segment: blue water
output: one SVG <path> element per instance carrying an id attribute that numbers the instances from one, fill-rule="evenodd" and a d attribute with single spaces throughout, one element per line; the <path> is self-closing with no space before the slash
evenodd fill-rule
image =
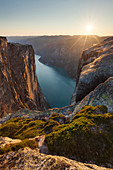
<path id="1" fill-rule="evenodd" d="M 40 56 L 36 55 L 35 54 L 36 71 L 37 76 L 38 80 L 39 83 L 41 88 L 44 95 L 47 99 L 49 104 L 52 108 L 57 107 L 62 107 L 66 106 L 70 104 L 70 100 L 72 96 L 73 92 L 75 88 L 75 80 L 71 79 L 64 70 L 59 68 L 48 66 L 44 64 L 42 64 L 39 60 Z"/>

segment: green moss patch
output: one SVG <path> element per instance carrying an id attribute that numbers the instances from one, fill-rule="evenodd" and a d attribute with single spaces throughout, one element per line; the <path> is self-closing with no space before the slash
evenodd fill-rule
<path id="1" fill-rule="evenodd" d="M 74 158 L 80 161 L 86 162 L 87 161 L 91 161 L 95 163 L 102 164 L 106 164 L 108 163 L 113 165 L 113 114 L 108 113 L 104 113 L 106 112 L 106 107 L 105 109 L 103 105 L 101 111 L 101 106 L 91 107 L 93 106 L 85 106 L 82 110 L 75 115 L 71 121 L 70 124 L 66 124 L 65 126 L 61 125 L 57 127 L 54 131 L 46 136 L 46 141 L 49 149 L 51 153 L 55 153 L 55 154 L 67 156 L 71 158 Z M 102 111 L 102 114 L 99 113 Z"/>

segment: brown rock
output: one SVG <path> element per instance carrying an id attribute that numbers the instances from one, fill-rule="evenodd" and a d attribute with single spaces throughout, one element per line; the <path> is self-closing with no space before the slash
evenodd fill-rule
<path id="1" fill-rule="evenodd" d="M 99 166 L 98 166 L 94 164 L 89 164 L 78 162 L 70 159 L 64 158 L 66 157 L 57 156 L 47 155 L 38 153 L 36 150 L 32 150 L 28 148 L 24 148 L 24 149 L 25 150 L 21 149 L 18 151 L 14 152 L 10 152 L 6 154 L 2 155 L 0 155 L 0 169 L 2 170 L 6 169 L 5 170 L 13 169 L 18 170 L 24 169 L 25 170 L 29 169 L 38 170 L 46 170 L 44 169 L 51 170 L 65 170 L 63 169 L 70 170 L 88 170 L 92 169 L 97 170 L 105 170 L 109 169 L 110 170 L 110 168 L 106 168 Z"/>
<path id="2" fill-rule="evenodd" d="M 22 108 L 32 109 L 36 109 L 41 110 L 47 108 L 47 104 L 42 93 L 39 85 L 37 79 L 36 73 L 36 69 L 34 57 L 34 51 L 31 45 L 23 45 L 11 43 L 8 43 L 6 38 L 1 37 L 0 40 L 0 117 L 2 117 L 6 115 L 11 112 L 14 112 Z"/>

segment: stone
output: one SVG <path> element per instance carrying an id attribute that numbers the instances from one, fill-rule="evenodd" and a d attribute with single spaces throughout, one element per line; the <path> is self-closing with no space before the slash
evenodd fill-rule
<path id="1" fill-rule="evenodd" d="M 92 106 L 101 105 L 105 105 L 108 109 L 108 113 L 111 112 L 109 113 L 113 113 L 113 77 L 109 77 L 111 78 L 108 78 L 105 82 L 100 84 L 92 91 L 85 97 L 82 99 L 80 103 L 76 106 L 74 111 L 73 114 L 75 114 L 80 111 L 82 107 L 88 105 Z"/>
<path id="2" fill-rule="evenodd" d="M 0 117 L 2 117 L 8 114 L 16 111 L 20 109 L 25 108 L 33 110 L 35 109 L 38 110 L 43 110 L 48 108 L 49 107 L 43 96 L 41 89 L 37 80 L 36 72 L 36 68 L 34 56 L 34 51 L 31 45 L 23 45 L 12 43 L 8 43 L 6 37 L 2 38 L 1 36 L 0 41 Z"/>
<path id="3" fill-rule="evenodd" d="M 113 76 L 113 39 L 112 37 L 105 40 L 101 43 L 90 48 L 83 52 L 83 54 L 79 62 L 76 85 L 76 88 L 74 92 L 71 101 L 71 105 L 73 102 L 73 104 L 81 100 L 92 91 L 101 83 L 105 82 L 108 78 Z"/>
<path id="4" fill-rule="evenodd" d="M 29 148 L 26 148 L 22 149 L 18 150 L 20 151 L 10 152 L 9 153 L 2 155 L 0 155 L 0 169 L 3 170 L 13 169 L 17 170 L 22 169 L 26 170 L 29 169 L 35 169 L 39 170 L 39 169 L 43 170 L 48 169 L 54 170 L 55 169 L 60 170 L 64 169 L 69 170 L 78 170 L 82 169 L 87 170 L 93 169 L 98 170 L 105 170 L 109 169 L 110 170 L 110 168 L 107 168 L 93 164 L 84 163 L 69 159 L 61 156 L 57 156 L 47 155 L 41 153 L 37 153 L 37 151 L 36 150 L 32 150 Z"/>

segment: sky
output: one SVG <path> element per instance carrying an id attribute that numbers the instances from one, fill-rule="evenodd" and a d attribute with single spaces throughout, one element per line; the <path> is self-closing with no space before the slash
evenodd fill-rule
<path id="1" fill-rule="evenodd" d="M 77 35 L 94 34 L 102 36 L 111 35 L 113 35 L 113 0 L 0 0 L 0 35 L 2 36 L 15 35 L 13 36 L 42 35 Z"/>

